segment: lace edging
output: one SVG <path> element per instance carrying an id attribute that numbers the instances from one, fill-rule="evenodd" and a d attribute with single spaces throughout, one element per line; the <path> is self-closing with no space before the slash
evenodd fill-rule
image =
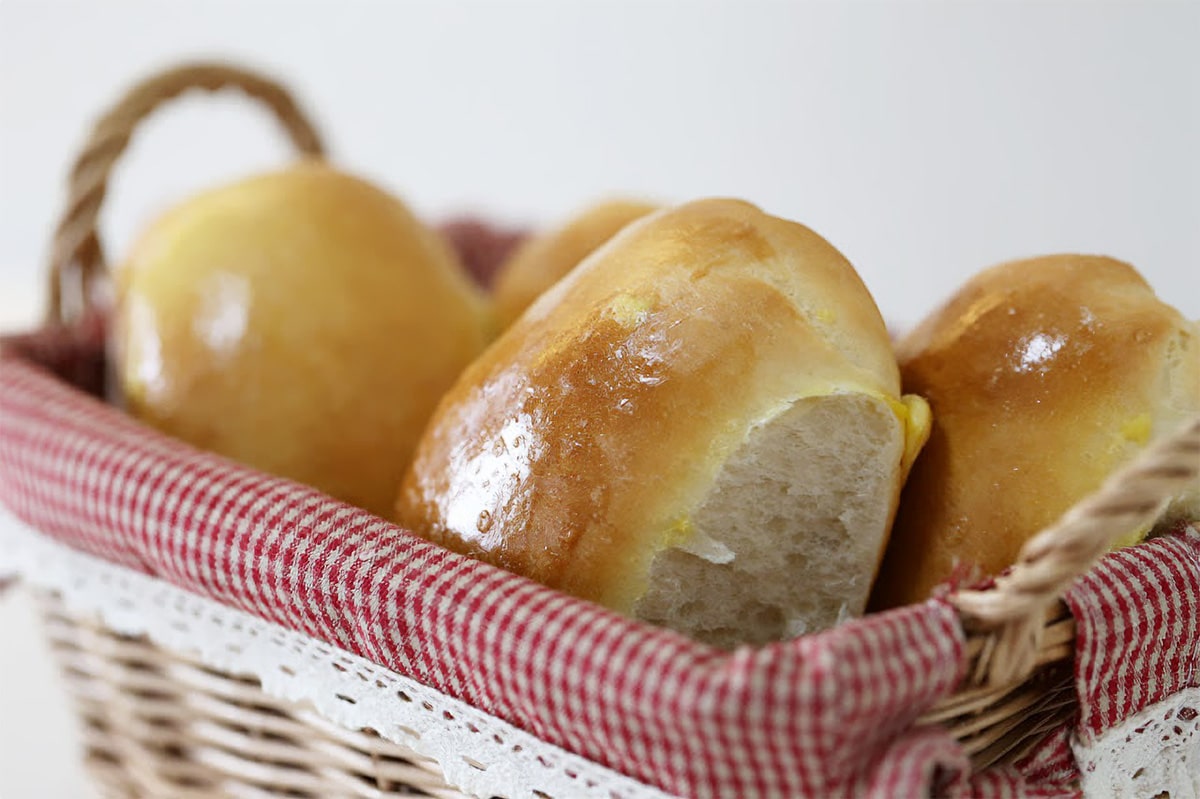
<path id="1" fill-rule="evenodd" d="M 1120 799 L 1154 799 L 1165 794 L 1174 799 L 1200 799 L 1200 687 L 1191 687 L 1178 692 L 1158 703 L 1147 707 L 1089 743 L 1073 739 L 1072 746 L 1081 775 L 1084 795 Z"/>

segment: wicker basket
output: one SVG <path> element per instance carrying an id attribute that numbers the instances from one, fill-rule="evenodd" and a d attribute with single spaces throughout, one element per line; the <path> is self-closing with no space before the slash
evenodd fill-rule
<path id="1" fill-rule="evenodd" d="M 117 634 L 93 619 L 70 613 L 54 593 L 41 593 L 47 632 L 83 721 L 88 767 L 107 796 L 201 797 L 282 795 L 299 797 L 466 796 L 444 782 L 442 766 L 368 730 L 348 731 L 304 707 L 268 696 L 254 678 L 209 668 L 196 658 L 160 646 L 145 637 Z M 1028 543 L 1013 569 L 984 590 L 961 591 L 951 597 L 968 635 L 969 668 L 960 689 L 921 719 L 945 726 L 970 754 L 975 769 L 1016 760 L 1053 729 L 1061 728 L 1076 709 L 1072 672 L 1074 623 L 1060 599 L 1067 586 L 1105 551 L 1112 539 L 1151 520 L 1166 497 L 1197 476 L 1200 420 L 1174 438 L 1163 440 L 1061 520 Z M 139 121 L 165 100 L 190 89 L 236 88 L 265 104 L 279 119 L 301 152 L 320 158 L 320 139 L 286 92 L 273 82 L 238 69 L 212 64 L 182 67 L 135 86 L 96 126 L 72 172 L 67 213 L 55 236 L 49 289 L 51 322 L 73 324 L 90 308 L 105 265 L 95 226 L 108 175 Z M 80 382 L 95 381 L 97 365 Z"/>
<path id="2" fill-rule="evenodd" d="M 145 637 L 116 634 L 99 623 L 72 616 L 54 594 L 39 592 L 46 634 L 68 684 L 82 723 L 87 768 L 106 797 L 196 797 L 276 795 L 357 799 L 414 794 L 450 799 L 466 796 L 445 784 L 438 763 L 368 732 L 350 732 L 290 703 L 268 697 L 254 677 L 240 677 L 210 669 L 194 658 L 159 647 Z"/>

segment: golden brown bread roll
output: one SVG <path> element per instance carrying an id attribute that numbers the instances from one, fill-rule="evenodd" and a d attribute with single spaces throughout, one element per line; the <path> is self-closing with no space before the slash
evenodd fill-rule
<path id="1" fill-rule="evenodd" d="M 905 390 L 919 393 L 931 403 L 933 432 L 908 481 L 871 607 L 884 608 L 922 600 L 957 569 L 994 575 L 1012 564 L 1023 542 L 1102 484 L 1103 479 L 1150 440 L 1173 429 L 1200 406 L 1200 331 L 1159 298 L 1131 266 L 1102 256 L 1060 255 L 1004 264 L 981 273 L 897 345 Z M 1173 513 L 1195 513 L 1196 493 L 1177 498 Z"/>
<path id="2" fill-rule="evenodd" d="M 400 201 L 368 183 L 320 163 L 303 163 L 198 194 L 166 214 L 146 231 L 115 276 L 118 304 L 111 347 L 119 394 L 129 412 L 165 433 L 274 474 L 300 481 L 383 516 L 390 516 L 397 486 L 436 403 L 462 370 L 487 344 L 493 327 L 485 297 L 470 281 L 442 239 L 417 219 Z"/>
<path id="3" fill-rule="evenodd" d="M 657 210 L 656 206 L 641 201 L 611 200 L 594 206 L 560 227 L 527 239 L 501 266 L 496 275 L 493 296 L 497 319 L 502 329 L 510 324 L 540 295 L 565 275 L 586 257 L 631 222 Z"/>
<path id="4" fill-rule="evenodd" d="M 895 507 L 904 470 L 928 428 L 927 409 L 920 400 L 901 401 L 898 372 L 885 326 L 872 299 L 846 258 L 811 230 L 734 200 L 705 200 L 658 213 L 630 225 L 545 294 L 466 371 L 437 409 L 403 485 L 397 508 L 399 521 L 436 542 L 644 620 L 672 627 L 718 646 L 766 642 L 830 625 L 863 609 Z"/>

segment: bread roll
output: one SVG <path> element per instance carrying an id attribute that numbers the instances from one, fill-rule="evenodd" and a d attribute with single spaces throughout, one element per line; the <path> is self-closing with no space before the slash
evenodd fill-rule
<path id="1" fill-rule="evenodd" d="M 883 608 L 922 600 L 957 570 L 995 575 L 1013 563 L 1023 542 L 1100 486 L 1106 476 L 1151 440 L 1174 429 L 1200 407 L 1200 345 L 1197 327 L 1159 299 L 1131 266 L 1105 257 L 1062 255 L 1008 263 L 983 272 L 897 345 L 905 390 L 919 393 L 929 401 L 934 418 L 931 436 L 908 481 L 872 606 Z M 1196 513 L 1196 492 L 1177 498 L 1172 514 Z M 1122 543 L 1133 543 L 1146 533 L 1143 529 Z"/>
<path id="2" fill-rule="evenodd" d="M 529 238 L 505 261 L 496 274 L 493 295 L 498 322 L 503 327 L 507 327 L 540 295 L 565 275 L 592 252 L 602 245 L 629 223 L 656 210 L 656 206 L 639 201 L 613 200 L 596 205 L 559 228 Z"/>
<path id="3" fill-rule="evenodd" d="M 171 210 L 146 231 L 116 274 L 117 304 L 111 341 L 117 396 L 131 414 L 165 433 L 267 472 L 302 482 L 385 517 L 390 516 L 397 488 L 421 434 L 439 399 L 461 371 L 489 342 L 493 326 L 485 296 L 470 281 L 443 240 L 415 217 L 402 202 L 368 183 L 321 163 L 303 163 L 201 193 Z"/>
<path id="4" fill-rule="evenodd" d="M 767 642 L 826 627 L 863 609 L 892 518 L 906 462 L 922 442 L 928 419 L 923 401 L 900 399 L 898 370 L 883 321 L 864 285 L 844 257 L 811 230 L 735 200 L 703 200 L 649 216 L 627 227 L 544 295 L 464 373 L 436 411 L 401 490 L 398 520 L 436 542 L 641 619 L 676 629 L 717 646 Z"/>

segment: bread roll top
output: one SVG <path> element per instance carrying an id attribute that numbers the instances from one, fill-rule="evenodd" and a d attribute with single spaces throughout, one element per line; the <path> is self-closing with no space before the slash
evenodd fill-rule
<path id="1" fill-rule="evenodd" d="M 756 426 L 806 397 L 858 392 L 888 403 L 902 438 L 906 409 L 899 401 L 899 375 L 882 317 L 855 270 L 829 243 L 802 225 L 775 218 L 744 202 L 714 198 L 659 212 L 628 226 L 545 294 L 464 373 L 436 411 L 397 502 L 400 521 L 434 540 L 584 598 L 627 611 L 646 590 L 648 564 L 656 552 L 690 536 L 688 515 L 702 502 L 722 464 Z"/>

